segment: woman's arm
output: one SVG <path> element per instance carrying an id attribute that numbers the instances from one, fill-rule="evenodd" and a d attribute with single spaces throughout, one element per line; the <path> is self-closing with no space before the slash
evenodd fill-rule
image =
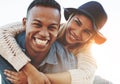
<path id="1" fill-rule="evenodd" d="M 93 84 L 93 83 L 95 72 L 97 68 L 96 62 L 94 58 L 93 59 L 92 55 L 87 53 L 88 54 L 84 53 L 80 53 L 77 57 L 78 57 L 78 68 L 76 69 L 72 69 L 67 72 L 54 73 L 50 74 L 52 73 L 48 74 L 45 75 L 48 77 L 52 84 Z"/>
<path id="2" fill-rule="evenodd" d="M 23 25 L 19 22 L 14 23 L 10 24 L 9 24 L 1 27 L 0 30 L 0 52 L 1 56 L 7 60 L 18 72 L 24 65 L 30 61 L 30 60 L 22 51 L 16 41 L 14 37 L 21 32 L 25 30 L 22 26 Z"/>
<path id="3" fill-rule="evenodd" d="M 97 67 L 96 61 L 92 55 L 90 50 L 88 49 L 86 50 L 85 50 L 81 52 L 77 55 L 78 63 L 78 69 L 70 70 L 69 71 L 71 74 L 72 84 L 94 84 L 91 82 L 93 82 L 95 74 Z"/>

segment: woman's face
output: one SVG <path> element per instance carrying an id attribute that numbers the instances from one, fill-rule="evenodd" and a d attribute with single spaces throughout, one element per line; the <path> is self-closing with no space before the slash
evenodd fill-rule
<path id="1" fill-rule="evenodd" d="M 73 45 L 86 42 L 87 41 L 92 37 L 92 32 L 94 31 L 92 23 L 92 21 L 87 17 L 82 14 L 80 15 L 81 14 L 77 14 L 73 16 L 68 22 L 66 30 L 66 36 L 65 36 L 67 44 Z"/>

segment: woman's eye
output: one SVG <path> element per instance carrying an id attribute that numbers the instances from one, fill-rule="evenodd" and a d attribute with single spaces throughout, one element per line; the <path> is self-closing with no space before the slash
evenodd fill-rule
<path id="1" fill-rule="evenodd" d="M 78 21 L 76 19 L 75 22 L 79 25 Z"/>
<path id="2" fill-rule="evenodd" d="M 84 30 L 84 31 L 86 34 L 90 34 L 92 33 L 88 30 Z"/>
<path id="3" fill-rule="evenodd" d="M 76 20 L 78 19 L 76 17 L 74 20 L 76 24 L 80 26 L 81 25 L 80 21 Z"/>

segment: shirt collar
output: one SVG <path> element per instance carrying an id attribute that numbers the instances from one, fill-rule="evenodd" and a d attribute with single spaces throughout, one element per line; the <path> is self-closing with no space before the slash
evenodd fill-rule
<path id="1" fill-rule="evenodd" d="M 45 64 L 46 63 L 55 65 L 58 64 L 56 52 L 56 48 L 54 42 L 53 45 L 51 47 L 47 57 L 46 57 L 40 65 L 41 66 Z"/>

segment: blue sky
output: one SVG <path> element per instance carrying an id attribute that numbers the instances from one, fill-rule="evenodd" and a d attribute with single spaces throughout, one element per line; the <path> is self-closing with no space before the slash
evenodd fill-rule
<path id="1" fill-rule="evenodd" d="M 104 44 L 100 45 L 93 45 L 92 52 L 93 50 L 93 54 L 97 61 L 98 65 L 98 69 L 96 73 L 97 74 L 98 74 L 105 78 L 113 81 L 113 83 L 118 84 L 120 83 L 119 77 L 120 75 L 120 66 L 117 65 L 120 64 L 120 52 L 119 54 L 120 46 L 120 37 L 119 39 L 120 34 L 119 21 L 118 21 L 120 18 L 120 12 L 119 10 L 120 6 L 118 2 L 118 0 L 95 0 L 98 1 L 102 4 L 106 11 L 108 15 L 108 20 L 104 27 L 103 27 L 101 31 L 107 38 L 108 39 Z M 29 4 L 32 0 L 1 0 L 0 3 L 0 26 L 13 22 L 20 21 L 22 21 L 22 18 L 25 17 L 26 13 L 26 10 Z M 61 4 L 62 8 L 70 7 L 74 7 L 76 8 L 80 5 L 90 0 L 56 0 Z M 64 18 L 62 15 L 62 20 L 64 23 Z"/>

